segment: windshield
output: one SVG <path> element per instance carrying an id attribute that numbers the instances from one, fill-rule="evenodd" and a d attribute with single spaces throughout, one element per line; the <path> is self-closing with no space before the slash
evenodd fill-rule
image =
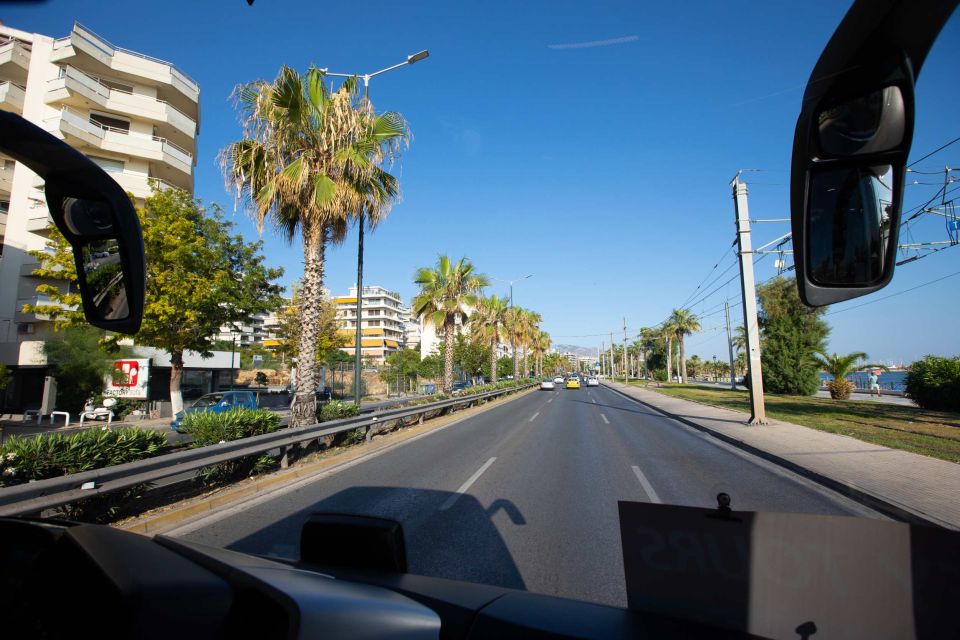
<path id="1" fill-rule="evenodd" d="M 960 51 L 960 17 L 949 21 L 918 76 L 913 147 L 902 177 L 885 164 L 874 178 L 892 183 L 868 194 L 891 211 L 893 179 L 904 181 L 898 271 L 888 293 L 812 310 L 798 298 L 790 220 L 791 148 L 810 71 L 851 3 L 684 3 L 590 2 L 410 3 L 384 11 L 367 3 L 153 1 L 76 3 L 57 1 L 6 5 L 0 32 L 0 103 L 90 157 L 133 198 L 141 225 L 147 266 L 144 327 L 128 340 L 82 326 L 77 271 L 68 242 L 46 216 L 43 179 L 12 158 L 0 157 L 1 401 L 24 436 L 73 434 L 51 410 L 69 412 L 71 429 L 100 406 L 111 370 L 137 371 L 109 386 L 111 423 L 150 433 L 125 464 L 251 437 L 251 447 L 145 489 L 157 501 L 124 499 L 121 507 L 81 517 L 126 525 L 225 495 L 199 519 L 169 517 L 160 533 L 245 552 L 297 559 L 300 527 L 313 511 L 393 518 L 402 523 L 411 572 L 621 606 L 627 605 L 618 501 L 717 508 L 719 493 L 729 495 L 733 509 L 960 525 L 960 338 L 957 331 L 960 228 L 957 55 Z M 12 464 L 25 453 L 3 441 L 0 489 L 44 479 L 64 466 Z M 227 389 L 250 393 L 259 410 L 181 413 L 218 405 Z M 806 254 L 846 265 L 856 253 L 832 236 Z M 867 228 L 853 209 L 830 232 Z M 94 247 L 78 266 L 122 258 Z M 267 489 L 240 493 L 254 475 L 275 478 Z M 106 425 L 103 412 L 84 419 L 81 434 Z M 848 282 L 831 261 L 822 282 Z M 301 440 L 268 443 L 269 434 L 302 434 Z M 76 463 L 81 470 L 114 458 L 106 454 Z M 690 563 L 710 555 L 690 541 Z"/>

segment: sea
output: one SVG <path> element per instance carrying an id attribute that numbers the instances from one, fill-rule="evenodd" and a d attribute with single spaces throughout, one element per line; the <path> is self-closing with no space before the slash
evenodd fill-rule
<path id="1" fill-rule="evenodd" d="M 878 381 L 879 386 L 883 389 L 902 391 L 905 389 L 905 385 L 906 371 L 901 371 L 881 371 Z M 858 372 L 847 375 L 847 379 L 855 384 L 857 389 L 869 389 L 867 380 L 870 373 L 862 372 Z M 820 376 L 823 382 L 829 381 L 834 377 L 821 371 Z"/>

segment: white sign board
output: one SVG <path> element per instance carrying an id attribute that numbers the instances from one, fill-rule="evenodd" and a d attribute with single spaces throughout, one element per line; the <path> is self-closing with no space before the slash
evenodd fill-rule
<path id="1" fill-rule="evenodd" d="M 148 399 L 148 390 L 150 359 L 124 359 L 116 361 L 114 365 L 115 371 L 112 376 L 108 375 L 105 386 L 104 395 L 123 398 L 136 399 Z"/>

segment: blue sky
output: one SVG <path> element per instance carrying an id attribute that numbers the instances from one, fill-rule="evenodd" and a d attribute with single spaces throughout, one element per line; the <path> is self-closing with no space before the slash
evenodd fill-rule
<path id="1" fill-rule="evenodd" d="M 480 270 L 500 279 L 536 274 L 515 287 L 515 303 L 540 311 L 555 342 L 597 347 L 612 330 L 620 341 L 624 316 L 630 332 L 657 323 L 686 300 L 722 256 L 710 280 L 732 264 L 733 208 L 728 182 L 739 169 L 763 169 L 747 174 L 752 218 L 787 218 L 790 149 L 803 86 L 816 59 L 849 5 L 841 2 L 743 2 L 665 3 L 560 1 L 538 2 L 316 2 L 283 0 L 179 2 L 54 2 L 4 6 L 3 20 L 11 26 L 56 36 L 66 35 L 76 19 L 115 44 L 174 62 L 201 84 L 202 117 L 196 180 L 196 195 L 233 211 L 215 160 L 217 151 L 240 134 L 227 94 L 238 82 L 274 77 L 282 63 L 304 70 L 311 63 L 337 71 L 366 73 L 403 60 L 407 54 L 428 48 L 432 57 L 373 80 L 370 93 L 376 108 L 400 111 L 409 121 L 414 138 L 398 167 L 404 197 L 380 229 L 366 240 L 365 282 L 397 289 L 408 300 L 415 292 L 411 274 L 441 253 L 471 258 Z M 880 298 L 960 271 L 960 249 L 950 249 L 898 269 L 892 284 L 881 294 L 831 307 L 831 350 L 865 350 L 875 359 L 908 361 L 927 353 L 960 354 L 958 276 L 884 300 Z M 913 157 L 918 158 L 959 135 L 957 61 L 960 50 L 960 17 L 954 16 L 935 46 L 918 83 L 918 115 Z M 727 297 L 736 304 L 739 287 L 733 268 L 716 282 L 717 292 L 692 308 L 705 314 L 703 332 L 689 339 L 688 353 L 724 358 L 723 315 L 714 313 Z M 328 250 L 327 285 L 341 293 L 355 281 L 356 239 L 352 235 L 343 247 Z M 301 274 L 300 248 L 265 233 L 268 260 L 287 269 L 286 283 Z M 960 165 L 960 142 L 916 166 L 927 171 Z M 913 240 L 946 240 L 942 221 L 925 219 L 912 226 Z M 787 224 L 757 225 L 754 242 L 761 243 L 788 232 Z M 908 187 L 905 206 L 924 202 L 938 187 L 922 184 Z M 246 237 L 257 238 L 255 229 L 241 210 L 233 218 Z M 773 255 L 757 265 L 758 280 L 773 276 Z M 941 176 L 916 176 L 928 182 L 943 181 Z"/>

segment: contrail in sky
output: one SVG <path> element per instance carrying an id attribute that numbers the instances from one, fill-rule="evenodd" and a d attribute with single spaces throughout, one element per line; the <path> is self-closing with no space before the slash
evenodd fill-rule
<path id="1" fill-rule="evenodd" d="M 602 40 L 574 43 L 560 44 L 556 44 L 546 45 L 551 49 L 578 49 L 599 47 L 623 44 L 640 40 L 639 35 L 630 35 L 628 36 L 620 37 Z"/>

